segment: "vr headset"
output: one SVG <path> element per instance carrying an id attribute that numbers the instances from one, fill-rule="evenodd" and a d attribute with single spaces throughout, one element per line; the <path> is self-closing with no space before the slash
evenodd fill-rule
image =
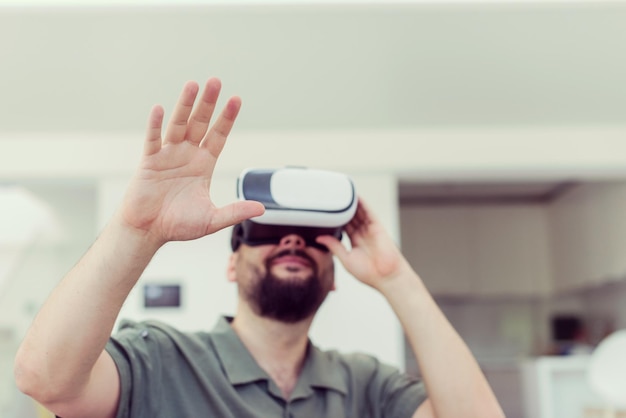
<path id="1" fill-rule="evenodd" d="M 352 180 L 344 174 L 328 171 L 296 167 L 287 167 L 278 169 L 246 169 L 240 175 L 237 182 L 237 195 L 240 200 L 253 200 L 261 202 L 265 207 L 265 213 L 261 216 L 246 220 L 234 226 L 231 241 L 231 250 L 236 251 L 242 243 L 252 246 L 270 244 L 278 244 L 283 237 L 290 234 L 297 234 L 305 240 L 307 246 L 312 246 L 327 252 L 327 247 L 315 242 L 316 237 L 323 235 L 331 235 L 341 240 L 343 227 L 351 220 L 356 211 L 358 200 Z"/>

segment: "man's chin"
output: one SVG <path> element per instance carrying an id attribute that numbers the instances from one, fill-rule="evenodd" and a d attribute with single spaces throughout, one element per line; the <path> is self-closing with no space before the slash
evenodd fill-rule
<path id="1" fill-rule="evenodd" d="M 320 306 L 327 293 L 323 289 L 320 281 L 316 274 L 304 270 L 296 272 L 290 272 L 283 269 L 270 269 L 267 276 L 258 282 L 258 286 L 251 294 L 252 305 L 256 306 L 255 311 L 261 316 L 289 323 L 299 322 L 311 317 Z"/>

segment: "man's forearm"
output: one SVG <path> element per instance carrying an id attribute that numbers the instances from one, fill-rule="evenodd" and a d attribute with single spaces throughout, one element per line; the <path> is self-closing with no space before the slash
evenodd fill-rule
<path id="1" fill-rule="evenodd" d="M 32 396 L 52 400 L 56 397 L 72 396 L 86 384 L 92 369 L 106 343 L 123 302 L 158 248 L 145 236 L 112 220 L 81 259 L 56 287 L 37 315 L 18 351 L 15 363 L 15 377 L 19 388 Z"/>
<path id="2" fill-rule="evenodd" d="M 402 275 L 387 283 L 382 291 L 399 318 L 416 357 L 434 412 L 438 418 L 449 417 L 479 417 L 484 418 L 504 416 L 494 395 L 473 355 L 438 307 L 421 280 L 410 268 L 406 268 Z"/>

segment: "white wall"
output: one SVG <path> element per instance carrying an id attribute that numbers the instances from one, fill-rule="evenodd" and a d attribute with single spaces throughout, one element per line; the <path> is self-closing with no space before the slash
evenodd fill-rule
<path id="1" fill-rule="evenodd" d="M 218 171 L 232 176 L 248 166 L 281 166 L 285 163 L 354 172 L 393 173 L 413 181 L 452 181 L 456 182 L 488 180 L 499 182 L 550 179 L 605 180 L 626 179 L 626 130 L 624 126 L 603 127 L 505 128 L 479 128 L 451 129 L 443 127 L 435 129 L 381 129 L 365 130 L 360 127 L 343 130 L 320 129 L 316 130 L 244 130 L 236 126 L 231 134 L 218 166 Z M 40 133 L 34 132 L 0 133 L 0 179 L 12 180 L 48 178 L 75 179 L 127 176 L 136 168 L 143 138 L 143 122 L 139 128 L 116 133 L 88 132 Z M 166 111 L 172 111 L 174 101 L 165 103 Z M 147 117 L 147 107 L 141 117 Z"/>
<path id="2" fill-rule="evenodd" d="M 0 248 L 0 253 L 18 257 L 8 275 L 0 287 L 0 416 L 7 416 L 18 407 L 16 403 L 18 399 L 24 402 L 24 397 L 18 397 L 13 377 L 13 359 L 19 343 L 41 305 L 61 278 L 75 263 L 95 238 L 95 213 L 96 203 L 94 186 L 88 183 L 71 181 L 62 183 L 51 181 L 41 180 L 28 182 L 23 185 L 35 196 L 51 208 L 57 219 L 62 234 L 55 240 L 35 240 L 25 247 L 23 252 L 16 254 L 9 248 Z M 34 406 L 28 405 L 31 411 Z"/>
<path id="3" fill-rule="evenodd" d="M 52 182 L 36 182 L 26 185 L 33 194 L 49 205 L 54 212 L 62 232 L 62 238 L 52 242 L 34 240 L 19 256 L 19 260 L 1 289 L 0 296 L 0 304 L 2 311 L 0 318 L 0 327 L 7 327 L 13 329 L 17 338 L 21 338 L 33 315 L 57 282 L 73 265 L 91 243 L 95 235 L 95 192 L 90 184 L 60 184 Z"/>

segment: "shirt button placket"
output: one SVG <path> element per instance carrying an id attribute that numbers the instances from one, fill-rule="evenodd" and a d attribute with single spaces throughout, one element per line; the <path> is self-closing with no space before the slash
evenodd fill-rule
<path id="1" fill-rule="evenodd" d="M 293 415 L 291 414 L 290 407 L 290 403 L 286 403 L 285 406 L 284 411 L 283 418 L 293 418 Z"/>

